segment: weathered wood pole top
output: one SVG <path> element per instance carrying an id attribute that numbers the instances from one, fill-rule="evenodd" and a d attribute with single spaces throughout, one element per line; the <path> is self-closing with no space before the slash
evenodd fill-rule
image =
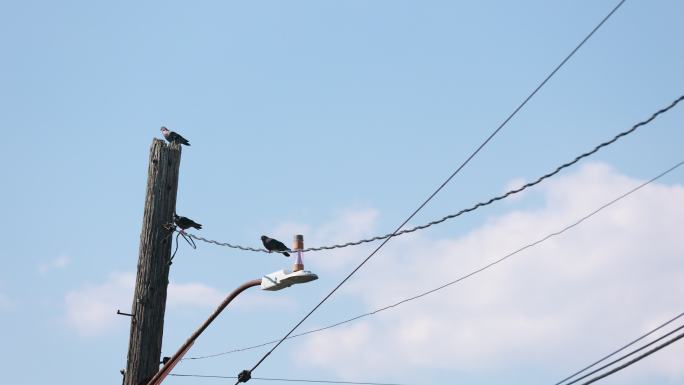
<path id="1" fill-rule="evenodd" d="M 175 143 L 168 144 L 162 140 L 154 139 L 151 145 L 143 220 L 141 231 L 136 285 L 133 301 L 127 367 L 124 381 L 125 385 L 142 385 L 157 372 L 160 360 L 171 253 L 173 215 L 175 211 L 181 155 L 180 145 Z"/>

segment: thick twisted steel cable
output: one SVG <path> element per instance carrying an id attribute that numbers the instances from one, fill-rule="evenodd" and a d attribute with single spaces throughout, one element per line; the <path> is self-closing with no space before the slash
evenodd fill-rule
<path id="1" fill-rule="evenodd" d="M 486 270 L 513 256 L 542 243 L 563 233 L 577 226 L 607 208 L 663 177 L 678 168 L 684 165 L 684 160 L 677 163 L 666 170 L 595 209 L 572 223 L 535 241 L 521 247 L 516 250 L 473 271 L 437 287 L 410 297 L 406 298 L 394 303 L 354 317 L 323 327 L 292 335 L 287 338 L 290 339 L 330 329 L 397 307 L 408 302 L 413 301 L 446 288 L 460 282 Z M 259 344 L 214 354 L 195 357 L 187 357 L 182 360 L 198 360 L 212 358 L 230 354 L 254 349 L 274 344 L 280 340 L 273 340 Z M 622 350 L 640 340 L 637 340 L 628 345 L 584 369 L 561 381 L 563 382 L 592 367 Z M 673 319 L 664 324 L 642 337 L 643 338 L 674 321 L 684 315 L 684 312 Z"/>
<path id="2" fill-rule="evenodd" d="M 622 5 L 627 0 L 621 0 L 598 24 L 561 62 L 534 90 L 477 148 L 437 189 L 392 232 L 393 237 L 399 231 L 453 179 L 493 138 L 527 103 L 555 74 L 594 34 Z M 343 285 L 376 254 L 392 237 L 388 237 L 355 268 L 336 286 L 326 296 L 289 331 L 285 334 L 281 340 L 277 343 L 249 370 L 245 370 L 240 373 L 241 377 L 246 374 L 247 382 L 252 372 L 267 358 L 304 322 Z M 236 385 L 244 380 L 238 379 Z"/>
<path id="3" fill-rule="evenodd" d="M 376 248 L 355 268 L 336 286 L 308 313 L 277 343 L 248 371 L 241 372 L 250 374 L 276 349 L 307 319 L 360 269 L 393 237 L 424 207 L 467 165 L 508 123 L 527 103 L 563 66 L 624 3 L 627 0 L 621 0 L 601 21 L 554 69 L 523 101 L 466 159 L 444 182 L 387 237 L 383 240 L 381 244 Z M 240 378 L 236 383 L 236 385 L 241 382 Z"/>
<path id="4" fill-rule="evenodd" d="M 428 223 L 411 228 L 394 232 L 383 235 L 357 241 L 334 245 L 308 248 L 301 251 L 303 252 L 329 250 L 348 247 L 390 238 L 424 229 L 444 222 L 493 203 L 519 193 L 542 182 L 547 179 L 553 177 L 564 169 L 572 166 L 581 160 L 594 154 L 603 148 L 613 144 L 621 138 L 634 132 L 640 127 L 647 125 L 657 117 L 675 107 L 678 103 L 684 99 L 684 94 L 671 103 L 670 105 L 655 112 L 647 119 L 636 124 L 629 129 L 616 135 L 611 139 L 596 146 L 591 150 L 579 155 L 572 160 L 559 166 L 554 170 L 520 187 L 485 201 L 480 202 L 472 206 Z M 203 238 L 192 234 L 187 234 L 192 238 L 209 243 L 247 251 L 262 252 L 268 252 L 267 249 L 247 247 L 220 242 Z"/>

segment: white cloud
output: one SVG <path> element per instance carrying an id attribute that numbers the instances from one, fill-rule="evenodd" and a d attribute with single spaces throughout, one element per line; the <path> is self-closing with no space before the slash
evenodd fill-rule
<path id="1" fill-rule="evenodd" d="M 327 370 L 343 378 L 367 378 L 377 372 L 408 373 L 417 370 L 456 370 L 484 374 L 489 368 L 521 363 L 540 365 L 564 373 L 577 368 L 567 366 L 567 362 L 586 361 L 630 340 L 645 330 L 681 312 L 681 300 L 684 296 L 684 247 L 681 236 L 684 214 L 684 187 L 654 183 L 564 234 L 526 251 L 479 275 L 447 289 L 353 324 L 307 337 L 295 360 Z M 641 182 L 620 174 L 607 165 L 592 163 L 575 172 L 556 178 L 539 187 L 545 203 L 539 208 L 513 212 L 494 218 L 462 237 L 451 239 L 433 239 L 421 232 L 396 238 L 350 282 L 343 294 L 358 297 L 370 311 L 448 282 L 572 222 Z M 657 364 L 641 365 L 643 375 L 657 373 L 681 380 L 684 376 L 681 361 L 663 359 Z"/>
<path id="2" fill-rule="evenodd" d="M 221 302 L 225 296 L 225 294 L 216 289 L 200 283 L 177 284 L 172 282 L 168 287 L 167 302 L 168 306 L 183 307 L 210 307 L 215 306 Z"/>
<path id="3" fill-rule="evenodd" d="M 38 270 L 41 274 L 45 274 L 52 270 L 61 269 L 65 268 L 67 266 L 71 263 L 71 258 L 66 255 L 60 255 L 55 258 L 49 261 L 40 263 L 38 266 Z"/>
<path id="4" fill-rule="evenodd" d="M 222 302 L 232 289 L 227 289 L 221 290 L 199 283 L 194 283 L 180 284 L 171 282 L 168 288 L 167 303 L 169 307 L 187 307 L 215 308 Z M 284 308 L 292 308 L 295 304 L 294 300 L 287 298 L 276 298 L 260 295 L 255 295 L 253 291 L 247 291 L 240 295 L 240 300 L 230 304 L 232 309 L 239 309 L 248 310 L 279 307 Z"/>
<path id="5" fill-rule="evenodd" d="M 525 184 L 529 182 L 529 181 L 522 178 L 514 178 L 507 183 L 504 188 L 501 192 L 502 194 L 512 190 L 517 189 L 521 187 Z M 528 194 L 529 190 L 525 190 L 518 193 L 511 195 L 507 198 L 506 197 L 506 202 L 515 202 L 521 200 L 524 196 Z"/>
<path id="6" fill-rule="evenodd" d="M 326 245 L 339 244 L 373 235 L 379 213 L 376 209 L 365 208 L 367 209 L 350 209 L 339 212 L 334 219 L 329 222 L 315 227 L 294 223 L 287 223 L 280 226 L 274 231 L 276 238 L 286 239 L 294 234 L 305 234 L 305 248 Z M 304 262 L 315 259 L 315 266 L 323 271 L 335 271 L 344 266 L 348 266 L 356 262 L 368 247 L 367 243 L 366 245 L 320 252 L 304 254 Z M 323 254 L 325 258 L 317 258 Z"/>
<path id="7" fill-rule="evenodd" d="M 263 293 L 256 290 L 252 290 L 240 295 L 240 299 L 231 305 L 232 308 L 238 310 L 261 312 L 265 309 L 272 310 L 276 308 L 283 309 L 293 309 L 297 308 L 297 303 L 296 299 L 292 297 L 272 296 L 268 296 Z"/>
<path id="8" fill-rule="evenodd" d="M 67 294 L 65 300 L 68 323 L 80 334 L 86 336 L 95 336 L 111 330 L 121 325 L 128 326 L 127 322 L 122 323 L 115 313 L 116 309 L 120 309 L 124 312 L 129 312 L 133 296 L 136 277 L 135 272 L 117 272 L 110 274 L 104 283 L 97 285 L 88 285 Z M 194 307 L 209 308 L 214 307 L 222 301 L 224 295 L 218 290 L 200 283 L 189 283 L 179 284 L 171 282 L 168 287 L 167 306 L 180 308 Z"/>
<path id="9" fill-rule="evenodd" d="M 121 321 L 115 314 L 116 308 L 124 312 L 129 312 L 134 290 L 136 276 L 134 272 L 117 272 L 110 274 L 105 282 L 97 285 L 88 285 L 68 293 L 65 298 L 67 323 L 80 334 L 84 336 L 96 336 L 107 332 L 119 327 L 127 327 L 127 323 Z M 213 309 L 223 301 L 228 292 L 211 287 L 201 283 L 179 283 L 171 282 L 168 287 L 167 300 L 167 306 L 175 308 L 200 308 Z M 290 307 L 295 305 L 291 299 L 281 298 L 265 298 L 261 296 L 255 296 L 246 300 L 236 302 L 233 307 L 245 309 L 283 307 Z M 250 293 L 245 293 L 242 297 L 248 297 Z M 0 308 L 2 305 L 2 299 L 0 295 Z"/>
<path id="10" fill-rule="evenodd" d="M 75 329 L 79 334 L 86 336 L 95 336 L 106 332 L 114 328 L 118 325 L 126 325 L 115 314 L 116 309 L 121 309 L 125 312 L 129 312 L 135 280 L 135 274 L 131 272 L 117 272 L 110 274 L 104 283 L 97 285 L 88 285 L 68 293 L 65 298 L 66 312 L 66 319 L 69 325 Z"/>

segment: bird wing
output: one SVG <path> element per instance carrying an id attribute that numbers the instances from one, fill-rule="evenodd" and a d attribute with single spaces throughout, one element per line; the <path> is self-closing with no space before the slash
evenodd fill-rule
<path id="1" fill-rule="evenodd" d="M 189 141 L 179 134 L 174 132 L 170 133 L 175 136 L 173 140 L 177 141 L 182 144 L 189 145 Z"/>
<path id="2" fill-rule="evenodd" d="M 182 144 L 189 145 L 189 142 L 183 137 L 179 134 L 173 131 L 170 131 L 166 137 L 166 139 L 170 142 L 178 142 Z"/>
<path id="3" fill-rule="evenodd" d="M 276 250 L 289 250 L 289 248 L 287 247 L 281 242 L 277 240 L 273 239 L 272 241 L 273 249 Z"/>
<path id="4" fill-rule="evenodd" d="M 187 229 L 191 227 L 200 230 L 202 229 L 202 225 L 186 217 L 179 217 L 179 218 L 175 220 L 176 225 L 183 229 Z"/>
<path id="5" fill-rule="evenodd" d="M 189 227 L 189 219 L 185 217 L 179 216 L 178 217 L 174 219 L 175 224 L 182 228 L 185 228 Z"/>

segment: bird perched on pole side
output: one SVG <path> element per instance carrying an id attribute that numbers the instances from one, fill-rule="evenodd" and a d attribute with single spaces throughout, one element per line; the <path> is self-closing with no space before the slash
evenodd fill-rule
<path id="1" fill-rule="evenodd" d="M 287 247 L 281 242 L 275 239 L 262 235 L 261 239 L 264 246 L 269 252 L 281 252 L 284 256 L 288 257 L 291 255 L 286 251 L 291 251 L 291 249 Z"/>
<path id="2" fill-rule="evenodd" d="M 202 230 L 202 225 L 186 217 L 180 216 L 176 214 L 174 214 L 174 223 L 180 228 L 182 233 L 183 231 L 187 229 L 192 227 L 198 230 Z"/>
<path id="3" fill-rule="evenodd" d="M 168 142 L 173 143 L 175 142 L 184 145 L 190 146 L 190 144 L 188 140 L 187 140 L 179 134 L 175 132 L 169 130 L 164 126 L 162 126 L 160 130 L 162 133 L 164 137 Z"/>

